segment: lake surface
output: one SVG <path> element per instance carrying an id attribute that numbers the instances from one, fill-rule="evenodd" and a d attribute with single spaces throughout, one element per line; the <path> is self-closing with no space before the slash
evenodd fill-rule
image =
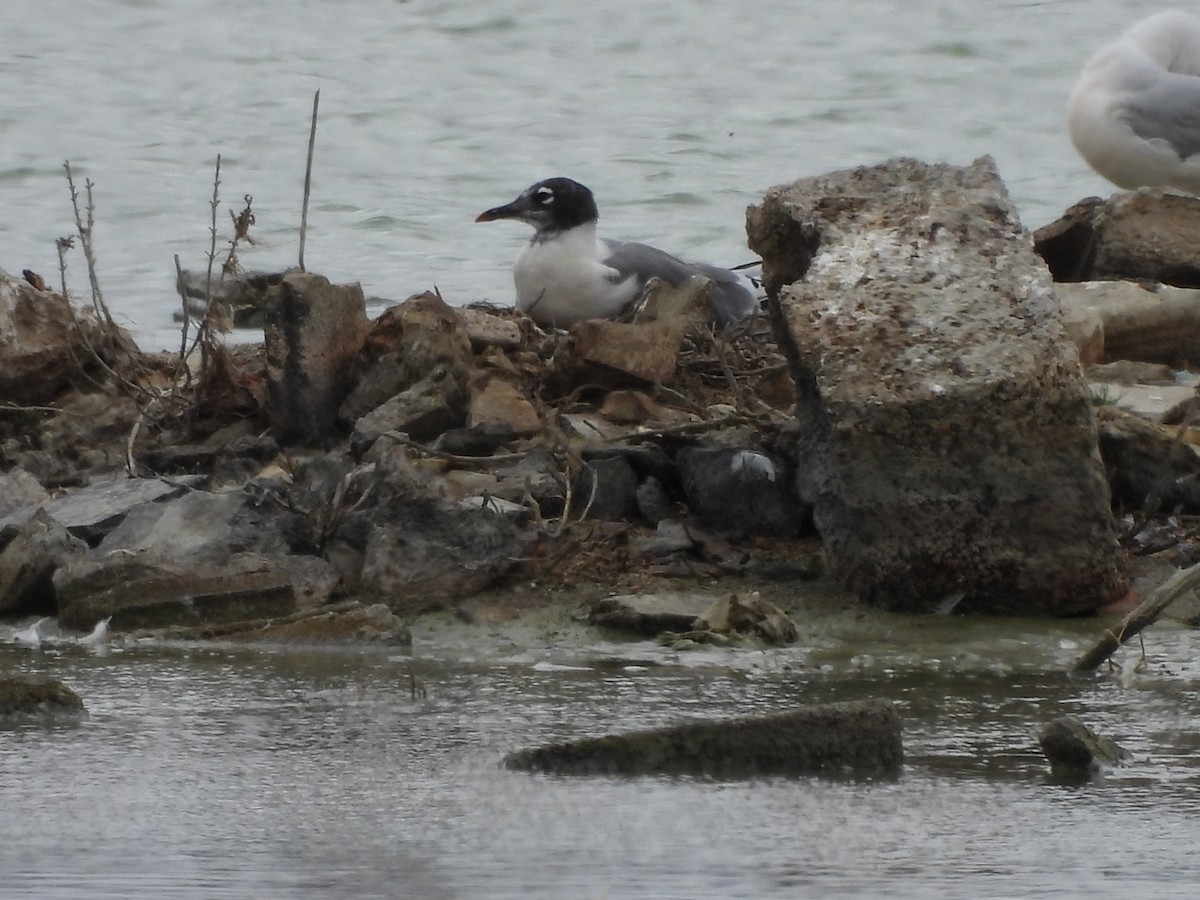
<path id="1" fill-rule="evenodd" d="M 6 898 L 256 897 L 585 898 L 1065 897 L 1193 897 L 1200 869 L 1196 854 L 1200 676 L 1194 631 L 1164 622 L 1146 634 L 1147 663 L 1138 671 L 1138 651 L 1122 652 L 1123 669 L 1081 679 L 1062 673 L 1100 631 L 1098 622 L 995 621 L 797 611 L 801 642 L 783 650 L 670 652 L 649 641 L 609 642 L 560 616 L 494 630 L 435 620 L 418 622 L 412 655 L 394 650 L 305 650 L 119 643 L 99 657 L 70 643 L 33 650 L 14 647 L 0 629 L 0 669 L 58 676 L 84 696 L 91 716 L 81 725 L 0 729 L 0 865 Z M 505 771 L 499 761 L 514 748 L 617 730 L 869 696 L 896 702 L 904 720 L 907 765 L 894 780 L 549 777 Z M 1052 783 L 1035 738 L 1045 721 L 1073 712 L 1135 754 L 1131 763 L 1080 787 Z M 426 697 L 411 697 L 409 663 L 424 682 Z"/>
<path id="2" fill-rule="evenodd" d="M 475 225 L 474 216 L 544 177 L 567 174 L 594 188 L 606 235 L 649 241 L 683 256 L 728 264 L 746 261 L 744 210 L 774 184 L 900 155 L 961 164 L 993 154 L 1028 227 L 1044 225 L 1081 197 L 1112 190 L 1079 159 L 1064 132 L 1065 101 L 1076 73 L 1096 47 L 1159 3 L 1104 0 L 961 2 L 957 0 L 775 0 L 530 4 L 516 0 L 113 0 L 5 0 L 0 15 L 7 51 L 0 60 L 0 267 L 15 274 L 28 267 L 59 284 L 55 239 L 74 232 L 62 161 L 95 184 L 98 277 L 110 305 L 146 349 L 178 348 L 173 254 L 189 269 L 205 267 L 215 158 L 222 154 L 220 245 L 229 237 L 228 218 L 252 194 L 258 243 L 240 254 L 247 267 L 273 269 L 295 264 L 312 93 L 322 91 L 305 264 L 337 281 L 361 281 L 368 295 L 398 300 L 436 285 L 451 303 L 513 300 L 509 269 L 527 230 L 516 223 Z M 68 284 L 79 297 L 87 296 L 86 267 L 77 251 L 69 260 Z"/>

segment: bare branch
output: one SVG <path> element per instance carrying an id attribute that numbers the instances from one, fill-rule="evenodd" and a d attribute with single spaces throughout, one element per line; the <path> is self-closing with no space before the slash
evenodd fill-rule
<path id="1" fill-rule="evenodd" d="M 311 179 L 320 93 L 318 89 L 314 95 L 304 186 L 301 222 L 299 240 L 299 255 L 298 264 L 301 272 L 306 271 L 304 257 L 311 186 Z"/>

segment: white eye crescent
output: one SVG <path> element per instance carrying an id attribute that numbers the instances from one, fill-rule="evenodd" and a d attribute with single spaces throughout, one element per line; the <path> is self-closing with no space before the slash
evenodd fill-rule
<path id="1" fill-rule="evenodd" d="M 553 202 L 555 197 L 554 192 L 550 187 L 540 187 L 535 193 L 535 197 L 540 204 L 547 205 Z"/>

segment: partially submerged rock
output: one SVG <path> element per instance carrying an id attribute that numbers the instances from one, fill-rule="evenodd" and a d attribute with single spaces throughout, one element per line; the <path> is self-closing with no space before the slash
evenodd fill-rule
<path id="1" fill-rule="evenodd" d="M 799 491 L 812 505 L 834 576 L 870 603 L 893 609 L 1072 614 L 1093 610 L 1120 597 L 1126 590 L 1088 394 L 1074 347 L 1064 335 L 1050 278 L 1034 254 L 990 159 L 962 168 L 904 160 L 808 179 L 774 189 L 747 215 L 751 247 L 763 255 L 764 278 L 799 390 Z"/>
<path id="2" fill-rule="evenodd" d="M 28 676 L 1 676 L 0 681 L 0 724 L 6 725 L 24 722 L 36 722 L 45 723 L 77 721 L 87 715 L 83 701 L 75 692 L 56 679 Z"/>
<path id="3" fill-rule="evenodd" d="M 903 764 L 901 717 L 887 701 L 862 701 L 808 707 L 786 712 L 720 721 L 693 722 L 644 731 L 551 744 L 538 748 L 515 752 L 505 758 L 506 768 L 563 774 L 608 775 L 685 774 L 735 778 L 774 775 L 844 774 L 894 777 Z"/>
<path id="4" fill-rule="evenodd" d="M 1051 766 L 1051 776 L 1057 779 L 1075 780 L 1088 778 L 1104 769 L 1120 765 L 1130 754 L 1111 739 L 1097 734 L 1075 716 L 1062 716 L 1048 723 L 1040 732 L 1039 743 Z"/>

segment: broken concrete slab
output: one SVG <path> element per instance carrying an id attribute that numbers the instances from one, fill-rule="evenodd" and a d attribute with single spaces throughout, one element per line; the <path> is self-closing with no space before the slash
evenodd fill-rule
<path id="1" fill-rule="evenodd" d="M 267 362 L 267 383 L 271 406 L 273 435 L 282 443 L 321 444 L 329 440 L 340 407 L 352 387 L 356 358 L 361 350 L 369 328 L 361 285 L 333 285 L 323 276 L 310 273 L 289 273 L 269 293 L 264 309 L 264 331 Z"/>
<path id="2" fill-rule="evenodd" d="M 1200 199 L 1161 188 L 1144 188 L 1133 192 L 1120 192 L 1106 199 L 1090 196 L 1071 207 L 1060 219 L 1041 228 L 1034 235 L 1034 246 L 1058 282 L 1091 281 L 1124 279 L 1153 281 L 1183 287 L 1200 288 L 1200 264 L 1194 250 L 1200 241 Z"/>
<path id="3" fill-rule="evenodd" d="M 951 604 L 960 612 L 1077 614 L 1120 599 L 1126 588 L 1089 396 L 1074 345 L 1065 337 L 1050 276 L 1033 250 L 990 158 L 966 167 L 931 165 L 904 159 L 804 180 L 772 189 L 747 215 L 751 248 L 761 253 L 770 302 L 798 388 L 800 495 L 812 505 L 834 577 L 870 603 L 896 610 L 933 611 Z"/>
<path id="4" fill-rule="evenodd" d="M 1113 360 L 1129 360 L 1167 364 L 1177 367 L 1200 361 L 1200 290 L 1126 281 L 1089 281 L 1089 282 L 1056 284 L 1055 288 L 1061 302 L 1064 321 L 1081 351 L 1085 364 Z"/>

